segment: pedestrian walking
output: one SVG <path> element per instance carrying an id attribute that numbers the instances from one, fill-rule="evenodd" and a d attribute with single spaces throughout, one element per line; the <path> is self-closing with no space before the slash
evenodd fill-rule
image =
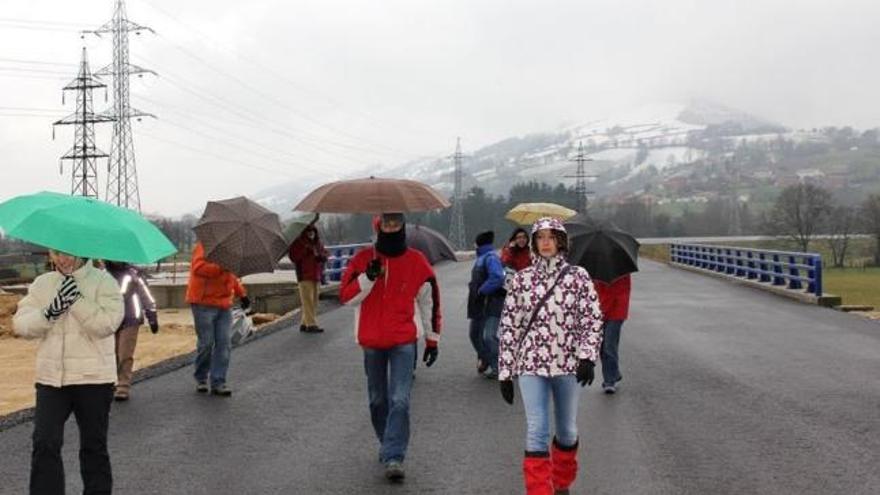
<path id="1" fill-rule="evenodd" d="M 355 324 L 357 342 L 363 348 L 371 421 L 380 444 L 379 459 L 384 466 L 386 479 L 399 483 L 405 476 L 404 464 L 409 438 L 410 427 L 409 406 L 417 338 L 422 331 L 425 336 L 425 348 L 422 360 L 429 368 L 437 360 L 441 327 L 440 294 L 434 271 L 423 254 L 406 246 L 405 217 L 400 213 L 386 213 L 381 216 L 375 245 L 359 251 L 350 261 L 343 276 L 340 297 L 342 303 L 358 307 Z"/>
<path id="2" fill-rule="evenodd" d="M 247 310 L 251 304 L 238 277 L 220 266 L 205 259 L 204 248 L 201 242 L 197 242 L 193 251 L 185 301 L 191 305 L 197 337 L 197 352 L 194 365 L 194 374 L 197 392 L 227 397 L 231 396 L 231 390 L 226 383 L 231 354 L 231 337 L 230 333 L 232 318 L 231 307 L 236 296 L 240 299 L 240 305 L 243 310 Z M 207 384 L 210 378 L 210 390 Z"/>
<path id="3" fill-rule="evenodd" d="M 494 231 L 486 231 L 477 235 L 475 241 L 477 257 L 472 268 L 469 286 L 467 313 L 470 320 L 469 337 L 478 357 L 477 371 L 490 379 L 498 378 L 498 337 L 497 332 L 505 295 L 504 287 L 505 275 L 501 261 L 494 247 Z"/>
<path id="4" fill-rule="evenodd" d="M 114 394 L 114 401 L 127 401 L 130 396 L 135 349 L 137 344 L 139 329 L 144 322 L 145 316 L 152 334 L 157 334 L 159 327 L 155 303 L 148 286 L 138 269 L 129 263 L 109 261 L 104 262 L 107 272 L 111 274 L 118 283 L 123 299 L 125 311 L 123 320 L 115 334 L 115 341 L 117 372 L 117 381 Z"/>
<path id="5" fill-rule="evenodd" d="M 320 239 L 318 231 L 314 224 L 309 224 L 291 245 L 289 249 L 289 258 L 295 265 L 302 312 L 300 331 L 308 333 L 320 333 L 325 330 L 318 325 L 316 313 L 318 298 L 319 286 L 323 269 L 323 264 L 328 258 L 328 253 Z"/>
<path id="6" fill-rule="evenodd" d="M 521 227 L 517 227 L 511 235 L 507 243 L 502 250 L 501 260 L 505 268 L 509 268 L 517 272 L 522 270 L 531 265 L 531 254 L 529 244 L 529 235 L 525 229 Z"/>
<path id="7" fill-rule="evenodd" d="M 554 218 L 540 218 L 532 227 L 531 248 L 535 256 L 533 265 L 517 273 L 510 281 L 501 319 L 500 330 L 499 378 L 502 396 L 511 405 L 514 398 L 513 378 L 517 379 L 525 410 L 527 423 L 526 447 L 522 466 L 527 495 L 566 494 L 577 474 L 577 451 L 579 444 L 576 419 L 578 406 L 579 388 L 592 383 L 602 337 L 602 316 L 596 292 L 587 270 L 567 263 L 568 238 L 563 224 Z M 552 401 L 554 410 L 556 431 L 551 444 L 549 414 Z"/>
<path id="8" fill-rule="evenodd" d="M 618 383 L 623 378 L 620 371 L 619 352 L 619 343 L 623 324 L 628 315 L 631 286 L 631 276 L 627 274 L 616 279 L 609 284 L 600 280 L 594 280 L 604 318 L 603 333 L 603 339 L 600 353 L 601 357 L 603 380 L 602 387 L 605 394 L 615 394 L 618 390 Z"/>
<path id="9" fill-rule="evenodd" d="M 19 304 L 13 319 L 14 332 L 20 337 L 40 340 L 36 361 L 36 399 L 30 481 L 30 494 L 64 494 L 65 478 L 61 454 L 66 419 L 73 413 L 79 430 L 80 445 L 79 458 L 84 494 L 110 494 L 112 490 L 112 476 L 108 445 L 109 414 L 116 377 L 114 334 L 124 316 L 123 299 L 117 284 L 111 275 L 94 267 L 90 261 L 50 249 L 54 270 L 36 278 Z"/>

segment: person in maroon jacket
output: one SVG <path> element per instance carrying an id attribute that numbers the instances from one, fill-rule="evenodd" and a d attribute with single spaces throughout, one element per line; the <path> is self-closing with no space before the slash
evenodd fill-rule
<path id="1" fill-rule="evenodd" d="M 299 236 L 291 245 L 289 249 L 289 258 L 295 264 L 302 311 L 300 331 L 310 333 L 320 333 L 325 331 L 318 326 L 316 312 L 318 297 L 318 288 L 321 278 L 323 263 L 328 259 L 328 253 L 321 241 L 317 230 L 313 224 L 305 228 Z"/>
<path id="2" fill-rule="evenodd" d="M 606 394 L 613 394 L 617 392 L 617 384 L 622 379 L 619 363 L 619 341 L 623 323 L 628 317 L 629 302 L 631 289 L 631 277 L 627 274 L 609 283 L 594 279 L 594 284 L 599 296 L 601 310 L 604 316 L 604 337 L 600 353 L 602 365 L 603 381 L 602 387 Z"/>
<path id="3" fill-rule="evenodd" d="M 532 265 L 529 241 L 529 235 L 523 227 L 518 227 L 513 232 L 507 244 L 503 247 L 501 257 L 502 264 L 506 267 L 518 272 Z"/>
<path id="4" fill-rule="evenodd" d="M 429 368 L 437 360 L 441 323 L 439 288 L 432 267 L 422 253 L 406 246 L 404 218 L 401 213 L 386 213 L 381 216 L 375 245 L 361 250 L 349 262 L 343 275 L 340 291 L 340 302 L 355 307 L 355 327 L 358 344 L 363 348 L 371 421 L 380 444 L 379 459 L 384 465 L 386 478 L 393 482 L 401 482 L 405 476 L 403 464 L 409 439 L 409 405 L 417 338 L 423 331 L 426 339 L 423 360 Z"/>

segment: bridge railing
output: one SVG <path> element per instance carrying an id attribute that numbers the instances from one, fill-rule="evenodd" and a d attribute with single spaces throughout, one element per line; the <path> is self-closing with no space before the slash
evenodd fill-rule
<path id="1" fill-rule="evenodd" d="M 822 280 L 822 262 L 821 255 L 814 253 L 792 252 L 697 244 L 672 243 L 670 247 L 670 258 L 672 262 L 722 274 L 732 277 L 768 283 L 779 287 L 803 291 L 821 297 L 823 293 Z"/>
<path id="2" fill-rule="evenodd" d="M 358 243 L 356 244 L 350 244 L 327 246 L 326 248 L 329 253 L 328 260 L 325 262 L 323 274 L 326 281 L 339 281 L 343 272 L 352 256 L 361 249 L 370 245 L 370 243 Z"/>

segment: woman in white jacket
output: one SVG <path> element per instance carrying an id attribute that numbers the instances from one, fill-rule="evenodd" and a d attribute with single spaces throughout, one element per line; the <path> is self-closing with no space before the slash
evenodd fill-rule
<path id="1" fill-rule="evenodd" d="M 114 333 L 124 316 L 123 301 L 117 283 L 111 275 L 92 266 L 91 262 L 62 253 L 49 251 L 56 270 L 39 276 L 29 287 L 27 296 L 20 301 L 13 322 L 14 332 L 21 337 L 41 340 L 36 358 L 36 399 L 30 484 L 30 494 L 47 494 L 64 493 L 65 485 L 61 453 L 64 425 L 72 411 L 80 432 L 80 462 L 85 494 L 109 494 L 112 490 L 112 477 L 107 442 L 109 414 L 116 374 Z"/>

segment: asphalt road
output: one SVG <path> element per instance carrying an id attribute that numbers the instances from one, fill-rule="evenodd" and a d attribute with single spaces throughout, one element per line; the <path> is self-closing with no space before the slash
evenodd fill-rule
<path id="1" fill-rule="evenodd" d="M 880 494 L 880 324 L 645 261 L 635 280 L 630 320 L 625 324 L 620 348 L 624 378 L 619 395 L 605 397 L 594 383 L 580 397 L 581 470 L 573 492 L 595 494 Z M 350 308 L 335 309 L 319 318 L 328 332 L 321 335 L 302 334 L 292 327 L 234 350 L 229 380 L 235 392 L 231 400 L 196 395 L 189 367 L 135 385 L 131 402 L 113 406 L 110 434 L 116 493 L 211 494 L 422 494 L 510 494 L 522 492 L 520 468 L 525 423 L 520 401 L 508 407 L 498 395 L 497 384 L 476 376 L 464 315 L 469 262 L 439 268 L 443 296 L 444 334 L 439 361 L 433 368 L 419 367 L 412 397 L 412 431 L 405 484 L 391 487 L 384 481 L 369 420 L 361 352 L 353 342 Z M 0 494 L 27 493 L 31 423 L 0 432 Z M 80 493 L 75 425 L 69 421 L 65 451 L 69 493 Z"/>

